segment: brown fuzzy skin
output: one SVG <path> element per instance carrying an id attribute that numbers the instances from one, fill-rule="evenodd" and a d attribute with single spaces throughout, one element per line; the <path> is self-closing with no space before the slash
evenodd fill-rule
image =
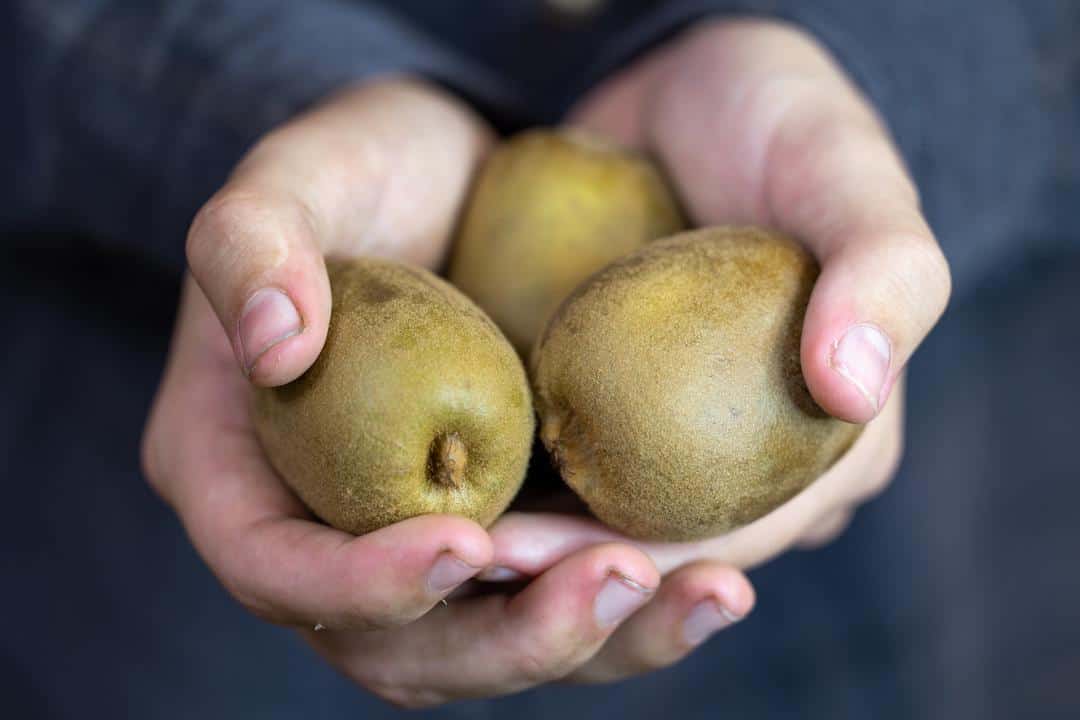
<path id="1" fill-rule="evenodd" d="M 558 310 L 532 356 L 534 395 L 541 420 L 541 437 L 569 484 L 604 524 L 636 538 L 681 541 L 717 536 L 763 516 L 799 492 L 832 465 L 852 444 L 862 428 L 829 417 L 815 404 L 804 383 L 800 361 L 801 325 L 818 268 L 815 261 L 795 242 L 779 234 L 752 228 L 713 228 L 680 234 L 651 244 L 591 277 Z"/>
<path id="2" fill-rule="evenodd" d="M 559 303 L 587 276 L 652 240 L 675 233 L 686 227 L 678 203 L 658 169 L 646 158 L 578 130 L 532 130 L 511 138 L 493 153 L 482 170 L 467 207 L 454 247 L 448 274 L 450 280 L 489 313 L 520 353 L 525 357 Z"/>
<path id="3" fill-rule="evenodd" d="M 424 513 L 455 513 L 487 526 L 503 512 L 520 487 L 527 466 L 535 424 L 527 378 L 518 356 L 489 318 L 456 289 L 427 271 L 381 260 L 363 259 L 329 263 L 333 308 L 326 345 L 311 370 L 284 387 L 256 390 L 253 405 L 255 427 L 268 457 L 284 480 L 319 518 L 344 531 L 360 534 Z"/>

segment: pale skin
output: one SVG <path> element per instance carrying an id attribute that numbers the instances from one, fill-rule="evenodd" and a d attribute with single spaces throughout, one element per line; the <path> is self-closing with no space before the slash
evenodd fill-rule
<path id="1" fill-rule="evenodd" d="M 728 535 L 693 544 L 637 543 L 583 516 L 519 512 L 506 515 L 487 531 L 462 517 L 423 516 L 356 538 L 316 523 L 268 465 L 253 435 L 247 409 L 248 383 L 270 386 L 296 379 L 314 361 L 325 339 L 330 303 L 322 256 L 375 254 L 434 267 L 443 259 L 470 177 L 494 139 L 481 120 L 460 102 L 423 82 L 391 77 L 344 91 L 263 138 L 195 219 L 188 238 L 189 267 L 170 358 L 143 441 L 144 467 L 151 484 L 178 513 L 195 546 L 224 586 L 252 613 L 294 627 L 338 670 L 386 700 L 411 707 L 509 693 L 552 681 L 606 682 L 675 663 L 712 632 L 750 613 L 756 598 L 743 570 L 797 545 L 820 545 L 841 531 L 857 506 L 887 486 L 901 454 L 903 366 L 943 311 L 949 292 L 948 268 L 919 209 L 917 194 L 880 121 L 819 44 L 798 30 L 767 21 L 704 22 L 614 76 L 583 99 L 568 120 L 652 152 L 669 171 L 696 224 L 757 223 L 783 228 L 803 241 L 823 264 L 803 329 L 803 373 L 817 402 L 835 417 L 870 424 L 850 453 L 809 489 L 763 519 Z M 476 576 L 524 582 L 512 592 L 477 593 Z"/>

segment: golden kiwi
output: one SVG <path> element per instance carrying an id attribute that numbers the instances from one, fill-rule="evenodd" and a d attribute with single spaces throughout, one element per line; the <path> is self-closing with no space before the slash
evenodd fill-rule
<path id="1" fill-rule="evenodd" d="M 685 226 L 677 202 L 660 173 L 648 159 L 579 130 L 531 130 L 508 140 L 491 155 L 481 172 L 466 208 L 453 250 L 448 275 L 451 281 L 487 311 L 522 355 L 526 355 L 562 299 L 590 274 L 650 241 L 679 231 Z"/>
<path id="2" fill-rule="evenodd" d="M 527 466 L 534 429 L 534 418 L 526 376 L 519 357 L 490 319 L 460 292 L 427 271 L 379 259 L 328 263 L 333 305 L 326 345 L 312 368 L 290 385 L 255 391 L 253 410 L 256 431 L 271 462 L 285 481 L 317 516 L 338 529 L 360 534 L 425 513 L 456 513 L 488 526 L 505 509 L 519 488 Z"/>
<path id="3" fill-rule="evenodd" d="M 803 380 L 800 361 L 801 326 L 818 267 L 805 250 L 785 236 L 756 228 L 714 228 L 684 233 L 652 243 L 589 278 L 558 309 L 532 355 L 534 397 L 541 420 L 541 437 L 565 479 L 601 521 L 624 533 L 642 539 L 687 540 L 715 536 L 757 519 L 791 498 L 827 469 L 854 441 L 862 427 L 831 418 L 815 404 Z"/>

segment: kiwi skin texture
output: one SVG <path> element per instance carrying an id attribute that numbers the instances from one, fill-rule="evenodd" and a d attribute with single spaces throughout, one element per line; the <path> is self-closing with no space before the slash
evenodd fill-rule
<path id="1" fill-rule="evenodd" d="M 453 512 L 489 526 L 506 508 L 522 484 L 536 426 L 527 379 L 519 357 L 490 319 L 459 291 L 427 271 L 383 260 L 328 261 L 333 306 L 326 343 L 314 365 L 296 381 L 277 388 L 261 388 L 254 391 L 253 414 L 256 432 L 273 467 L 315 515 L 340 530 L 360 535 L 419 514 Z"/>
<path id="2" fill-rule="evenodd" d="M 650 241 L 682 230 L 686 226 L 677 200 L 659 170 L 648 158 L 583 131 L 568 128 L 557 130 L 534 129 L 512 137 L 493 152 L 479 174 L 456 237 L 447 277 L 487 311 L 525 358 L 560 302 L 592 273 Z"/>
<path id="3" fill-rule="evenodd" d="M 818 268 L 812 257 L 793 240 L 771 231 L 745 227 L 719 227 L 683 233 L 651 244 L 594 275 L 564 301 L 532 355 L 534 398 L 541 421 L 541 438 L 565 480 L 603 523 L 623 533 L 639 539 L 683 541 L 718 536 L 762 517 L 798 493 L 831 466 L 854 442 L 862 428 L 830 417 L 813 400 L 805 384 L 800 363 L 801 327 Z"/>

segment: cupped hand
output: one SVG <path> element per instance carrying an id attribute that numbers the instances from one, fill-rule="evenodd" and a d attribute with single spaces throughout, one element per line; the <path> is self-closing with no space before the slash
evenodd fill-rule
<path id="1" fill-rule="evenodd" d="M 605 544 L 563 554 L 520 591 L 484 595 L 466 581 L 491 564 L 493 549 L 489 535 L 472 521 L 453 516 L 421 516 L 356 538 L 316 522 L 270 467 L 256 439 L 248 412 L 249 384 L 280 385 L 301 375 L 319 355 L 327 330 L 331 302 L 323 256 L 381 255 L 432 267 L 441 260 L 472 173 L 491 140 L 485 125 L 458 102 L 423 83 L 390 79 L 350 89 L 264 137 L 238 166 L 227 183 L 197 215 L 188 238 L 189 269 L 166 370 L 143 439 L 143 465 L 151 485 L 177 512 L 194 545 L 225 588 L 247 609 L 268 621 L 300 627 L 308 640 L 342 672 L 386 699 L 409 706 L 428 705 L 458 698 L 501 694 L 565 676 L 587 663 L 628 615 L 647 603 L 663 633 L 639 637 L 636 649 L 605 670 L 613 676 L 673 661 L 716 625 L 720 599 L 728 612 L 747 613 L 754 598 L 742 574 L 711 562 L 689 568 L 652 598 L 660 580 L 654 564 L 643 552 L 624 544 Z M 439 602 L 455 592 L 447 607 Z"/>
<path id="2" fill-rule="evenodd" d="M 847 455 L 802 493 L 763 518 L 725 536 L 694 543 L 636 543 L 665 572 L 705 558 L 747 569 L 796 545 L 813 546 L 827 542 L 846 526 L 855 508 L 887 486 L 901 457 L 903 422 L 903 372 L 909 357 L 942 314 L 951 288 L 947 264 L 921 211 L 917 192 L 881 120 L 824 48 L 809 35 L 778 22 L 742 19 L 703 22 L 599 86 L 571 112 L 568 121 L 653 153 L 668 171 L 695 225 L 756 224 L 779 228 L 803 242 L 822 264 L 803 326 L 801 358 L 805 381 L 818 404 L 836 418 L 869 425 Z M 567 554 L 596 542 L 631 541 L 583 516 L 512 513 L 493 527 L 495 576 L 532 575 Z"/>

